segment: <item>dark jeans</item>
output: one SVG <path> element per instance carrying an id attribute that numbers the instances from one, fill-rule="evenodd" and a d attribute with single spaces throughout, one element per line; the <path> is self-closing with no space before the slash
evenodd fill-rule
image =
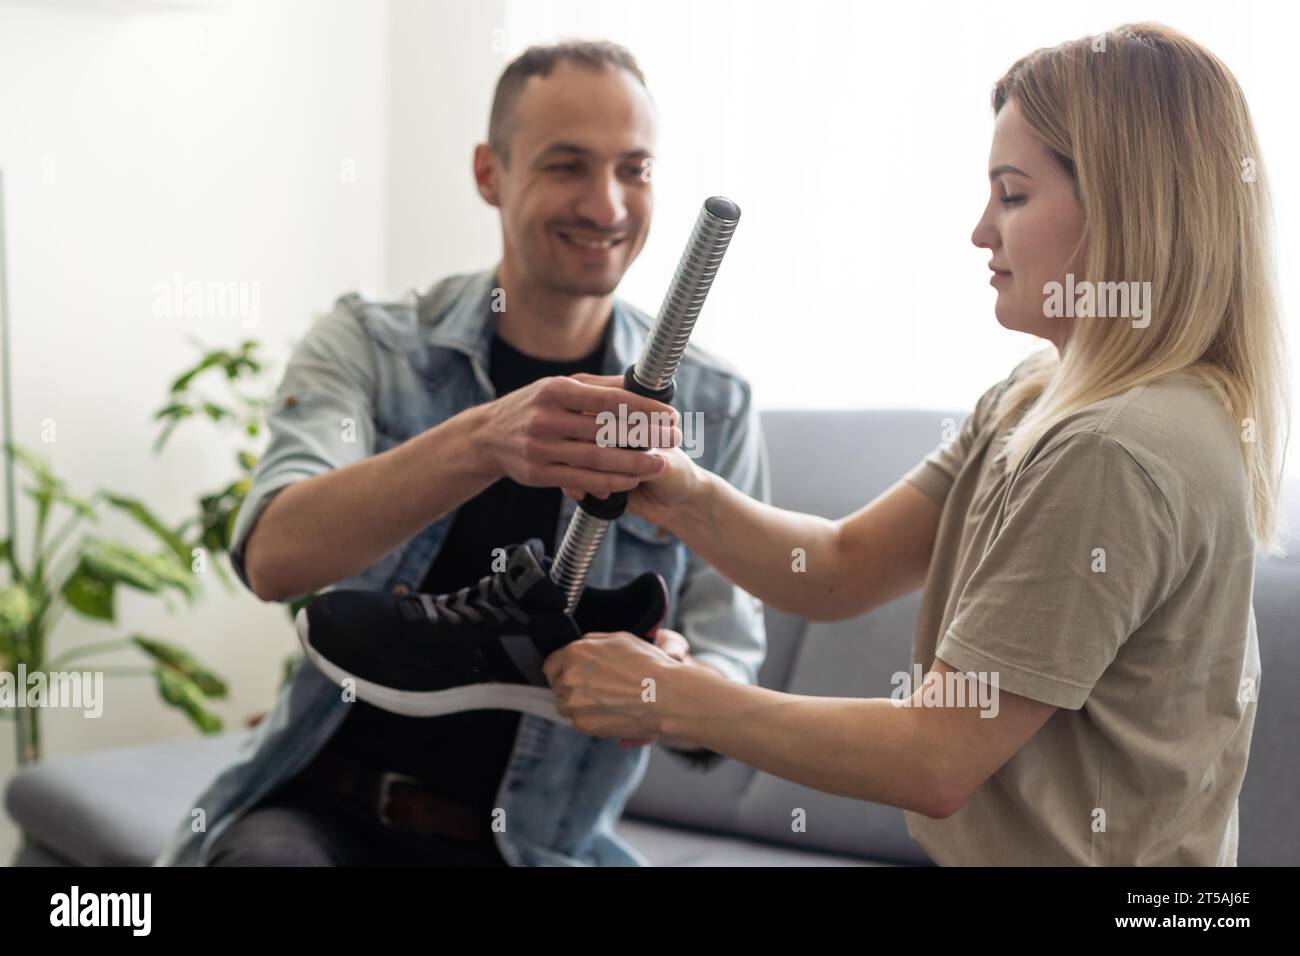
<path id="1" fill-rule="evenodd" d="M 220 834 L 208 855 L 208 866 L 506 866 L 493 841 L 473 842 L 419 834 L 382 823 L 372 810 L 341 804 L 328 795 L 315 794 L 295 779 L 245 813 Z"/>

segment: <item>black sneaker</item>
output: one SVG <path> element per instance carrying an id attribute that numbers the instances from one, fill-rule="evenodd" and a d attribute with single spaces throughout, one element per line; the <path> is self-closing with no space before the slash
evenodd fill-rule
<path id="1" fill-rule="evenodd" d="M 295 616 L 299 639 L 310 661 L 330 680 L 344 687 L 349 679 L 358 699 L 384 710 L 410 716 L 432 716 L 482 709 L 516 710 L 568 724 L 556 711 L 553 693 L 542 671 L 543 661 L 552 652 L 591 631 L 628 631 L 651 641 L 665 614 L 669 598 L 663 577 L 648 571 L 619 589 L 586 588 L 572 616 L 565 612 L 565 592 L 549 578 L 549 563 L 538 538 L 508 548 L 507 568 L 453 594 L 398 595 L 381 591 L 333 590 L 315 597 Z"/>

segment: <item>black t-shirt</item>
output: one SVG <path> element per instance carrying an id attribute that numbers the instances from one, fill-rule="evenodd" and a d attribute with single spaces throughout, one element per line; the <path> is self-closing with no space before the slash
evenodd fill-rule
<path id="1" fill-rule="evenodd" d="M 434 717 L 411 717 L 389 713 L 357 700 L 327 748 L 382 771 L 395 771 L 417 777 L 432 789 L 468 805 L 491 808 L 512 750 L 521 714 L 514 711 L 484 710 Z M 492 571 L 493 551 L 535 537 L 542 540 L 547 554 L 553 554 L 562 500 L 560 489 L 525 487 L 505 476 L 460 507 L 419 589 L 427 593 L 448 593 L 473 584 Z M 546 376 L 602 371 L 609 324 L 599 346 L 584 358 L 572 361 L 552 361 L 529 357 L 494 335 L 490 347 L 489 374 L 499 397 Z"/>

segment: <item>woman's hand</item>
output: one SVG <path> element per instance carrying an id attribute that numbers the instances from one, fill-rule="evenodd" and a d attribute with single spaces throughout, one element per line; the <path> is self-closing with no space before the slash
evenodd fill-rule
<path id="1" fill-rule="evenodd" d="M 690 648 L 689 643 L 683 635 L 671 629 L 660 627 L 656 633 L 654 644 L 675 660 L 682 663 L 687 663 L 690 655 Z M 643 746 L 655 742 L 655 738 L 621 738 L 619 742 L 621 746 L 628 747 Z"/>
<path id="2" fill-rule="evenodd" d="M 689 643 L 681 633 L 661 626 L 656 632 L 654 644 L 676 661 L 686 663 L 689 656 L 690 648 Z"/>
<path id="3" fill-rule="evenodd" d="M 651 523 L 670 530 L 678 523 L 688 506 L 703 493 L 708 477 L 679 447 L 655 450 L 648 453 L 664 459 L 664 464 L 659 471 L 645 476 L 629 493 L 628 510 Z"/>
<path id="4" fill-rule="evenodd" d="M 671 530 L 689 505 L 702 493 L 707 477 L 680 448 L 647 450 L 643 454 L 660 458 L 664 463 L 658 472 L 641 476 L 639 483 L 629 491 L 627 510 L 651 523 Z M 563 491 L 566 496 L 580 501 L 584 496 L 580 490 L 565 487 Z M 598 498 L 606 498 L 609 494 L 595 493 Z"/>
<path id="5" fill-rule="evenodd" d="M 571 719 L 576 730 L 595 736 L 619 737 L 630 743 L 648 743 L 661 733 L 662 708 L 659 703 L 662 682 L 673 668 L 685 666 L 670 650 L 680 652 L 686 640 L 674 632 L 661 630 L 664 646 L 653 645 L 627 632 L 608 633 L 592 632 L 551 654 L 545 661 L 544 672 L 555 693 L 559 714 Z"/>

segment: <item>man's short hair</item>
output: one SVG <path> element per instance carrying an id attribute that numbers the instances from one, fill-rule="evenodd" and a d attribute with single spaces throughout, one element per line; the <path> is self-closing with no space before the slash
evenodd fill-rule
<path id="1" fill-rule="evenodd" d="M 646 89 L 646 81 L 633 55 L 623 46 L 608 41 L 592 40 L 570 40 L 547 45 L 531 46 L 506 66 L 496 85 L 490 116 L 488 144 L 505 163 L 509 161 L 508 148 L 515 104 L 527 80 L 534 76 L 549 76 L 556 64 L 568 62 L 593 70 L 612 68 L 626 70 Z"/>

